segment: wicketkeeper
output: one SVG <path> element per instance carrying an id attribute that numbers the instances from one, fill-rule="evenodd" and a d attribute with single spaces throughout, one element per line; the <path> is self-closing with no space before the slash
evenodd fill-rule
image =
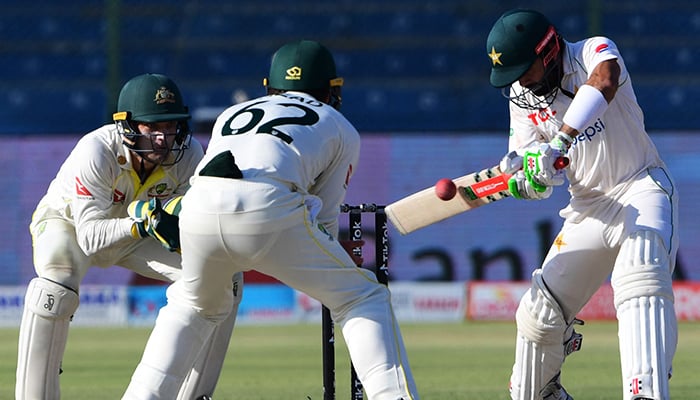
<path id="1" fill-rule="evenodd" d="M 114 114 L 114 123 L 103 126 L 83 136 L 63 164 L 34 212 L 30 228 L 33 240 L 33 255 L 37 276 L 28 284 L 20 330 L 15 394 L 17 400 L 54 400 L 60 398 L 59 376 L 71 319 L 78 308 L 80 282 L 90 267 L 122 266 L 144 276 L 170 282 L 178 280 L 181 275 L 178 223 L 179 200 L 189 187 L 189 180 L 203 155 L 202 145 L 191 136 L 188 121 L 190 117 L 178 87 L 170 78 L 157 74 L 145 74 L 133 78 L 124 85 L 118 98 L 118 112 Z M 232 305 L 192 368 L 188 367 L 188 378 L 173 398 L 188 400 L 212 395 L 228 346 L 242 292 L 241 274 L 233 278 Z"/>

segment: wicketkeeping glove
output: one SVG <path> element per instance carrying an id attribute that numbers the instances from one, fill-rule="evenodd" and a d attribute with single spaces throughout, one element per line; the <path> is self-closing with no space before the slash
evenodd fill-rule
<path id="1" fill-rule="evenodd" d="M 160 242 L 164 247 L 170 251 L 179 251 L 180 247 L 179 232 L 179 219 L 177 215 L 170 214 L 164 210 L 160 201 L 158 198 L 154 198 L 149 201 L 134 201 L 129 204 L 127 211 L 129 215 L 134 222 L 131 233 L 134 238 L 140 238 L 151 236 Z M 179 210 L 179 202 L 180 198 L 175 198 L 166 204 L 166 208 L 176 214 Z"/>
<path id="2" fill-rule="evenodd" d="M 130 203 L 127 209 L 128 215 L 132 219 L 133 223 L 131 230 L 132 237 L 137 238 L 144 238 L 149 236 L 148 230 L 149 224 L 149 218 L 151 215 L 153 210 L 150 201 L 142 201 L 134 201 Z"/>

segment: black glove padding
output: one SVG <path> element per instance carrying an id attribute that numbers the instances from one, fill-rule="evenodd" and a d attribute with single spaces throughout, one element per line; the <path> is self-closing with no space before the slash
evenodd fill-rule
<path id="1" fill-rule="evenodd" d="M 149 235 L 158 240 L 164 247 L 170 251 L 180 251 L 179 224 L 179 217 L 175 215 L 172 215 L 163 210 L 160 200 L 154 197 L 150 202 L 155 202 L 151 222 L 152 229 L 149 230 Z"/>

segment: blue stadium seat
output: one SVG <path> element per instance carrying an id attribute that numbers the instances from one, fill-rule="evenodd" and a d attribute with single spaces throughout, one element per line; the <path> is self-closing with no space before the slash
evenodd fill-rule
<path id="1" fill-rule="evenodd" d="M 695 103 L 700 96 L 700 84 L 689 84 L 678 82 L 663 81 L 658 83 L 648 83 L 637 80 L 634 85 L 638 101 L 644 112 L 647 129 L 651 131 L 659 131 L 675 129 L 681 130 L 686 129 L 696 129 L 695 127 L 700 126 L 700 115 L 695 107 L 688 105 Z"/>
<path id="2" fill-rule="evenodd" d="M 0 37 L 4 39 L 0 54 L 0 104 L 7 115 L 0 128 L 52 131 L 93 129 L 95 113 L 101 121 L 106 103 L 108 75 L 116 72 L 122 81 L 145 72 L 167 73 L 188 89 L 192 107 L 215 107 L 230 104 L 236 89 L 262 95 L 261 79 L 267 74 L 270 54 L 284 42 L 302 38 L 320 40 L 333 50 L 340 75 L 346 78 L 344 111 L 364 129 L 416 130 L 501 129 L 506 123 L 507 102 L 488 83 L 489 66 L 484 42 L 493 23 L 502 12 L 522 4 L 517 0 L 486 2 L 456 0 L 427 0 L 420 2 L 381 1 L 364 3 L 361 8 L 352 0 L 328 2 L 298 0 L 292 8 L 287 0 L 267 0 L 262 8 L 258 1 L 240 0 L 235 2 L 163 0 L 121 0 L 122 14 L 118 19 L 120 48 L 113 59 L 108 58 L 109 45 L 104 7 L 88 0 L 77 0 L 64 4 L 43 0 L 30 3 L 18 0 L 6 0 L 0 20 Z M 655 0 L 638 0 L 633 8 L 612 2 L 601 5 L 599 18 L 593 18 L 587 2 L 533 2 L 532 7 L 540 6 L 568 40 L 575 41 L 588 36 L 593 28 L 617 41 L 645 106 L 648 127 L 697 126 L 698 117 L 687 104 L 697 98 L 700 21 L 698 11 L 692 2 L 670 2 L 662 5 Z M 67 119 L 67 113 L 91 116 Z"/>
<path id="3" fill-rule="evenodd" d="M 640 43 L 637 45 L 618 45 L 626 65 L 633 77 L 639 74 L 686 74 L 697 73 L 698 69 L 697 65 L 700 61 L 700 53 L 694 48 L 689 45 L 676 44 L 665 46 L 650 46 L 644 43 Z"/>
<path id="4" fill-rule="evenodd" d="M 646 36 L 653 42 L 665 36 L 672 36 L 683 40 L 683 38 L 692 39 L 693 35 L 700 33 L 700 22 L 698 22 L 698 10 L 697 5 L 690 2 L 683 8 L 683 4 L 663 3 L 653 2 L 656 3 L 645 6 L 641 4 L 629 10 L 606 10 L 603 14 L 602 22 L 605 34 L 613 36 L 639 35 Z"/>
<path id="5" fill-rule="evenodd" d="M 78 89 L 69 87 L 38 91 L 32 87 L 0 93 L 0 121 L 2 121 L 2 130 L 3 134 L 20 133 L 51 134 L 49 133 L 83 134 L 102 125 L 107 122 L 109 113 L 106 109 L 105 94 L 102 89 Z"/>

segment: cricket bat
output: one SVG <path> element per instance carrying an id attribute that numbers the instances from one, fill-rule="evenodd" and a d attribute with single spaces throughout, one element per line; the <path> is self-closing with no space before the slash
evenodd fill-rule
<path id="1" fill-rule="evenodd" d="M 508 180 L 511 175 L 502 173 L 498 165 L 476 172 L 452 180 L 457 187 L 457 194 L 451 199 L 446 201 L 437 197 L 434 186 L 422 190 L 401 199 L 386 206 L 384 211 L 389 219 L 401 234 L 405 235 L 419 229 L 433 224 L 458 214 L 504 198 L 510 196 L 508 189 Z"/>
<path id="2" fill-rule="evenodd" d="M 508 181 L 512 175 L 503 173 L 498 165 L 486 169 L 453 179 L 457 189 L 457 194 L 451 200 L 442 200 L 436 194 L 434 185 L 425 189 L 410 195 L 390 204 L 385 207 L 385 212 L 388 218 L 401 234 L 404 235 L 446 219 L 453 216 L 511 196 L 508 187 Z M 555 162 L 557 169 L 565 168 L 568 164 L 569 159 L 562 157 Z"/>

